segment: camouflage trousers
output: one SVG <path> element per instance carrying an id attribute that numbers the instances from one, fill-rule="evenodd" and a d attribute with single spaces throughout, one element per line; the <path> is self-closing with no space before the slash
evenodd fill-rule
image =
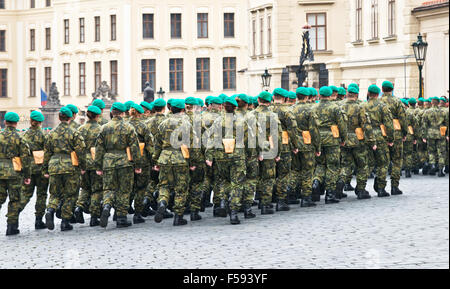
<path id="1" fill-rule="evenodd" d="M 242 185 L 245 183 L 246 177 L 246 166 L 245 159 L 236 158 L 234 159 L 221 160 L 217 161 L 217 165 L 219 176 L 218 180 L 219 196 L 220 200 L 226 200 L 229 204 L 230 210 L 239 210 L 241 206 L 243 193 L 244 189 Z"/>
<path id="2" fill-rule="evenodd" d="M 103 170 L 103 205 L 109 205 L 115 208 L 118 217 L 127 216 L 129 206 L 130 196 L 133 189 L 134 179 L 134 174 L 133 167 L 124 167 L 122 168 Z"/>
<path id="3" fill-rule="evenodd" d="M 298 161 L 300 165 L 299 170 L 297 174 L 302 192 L 302 197 L 309 197 L 312 193 L 312 184 L 314 175 L 315 165 L 315 153 L 312 151 L 300 151 L 297 155 Z"/>
<path id="4" fill-rule="evenodd" d="M 356 167 L 356 176 L 357 184 L 356 189 L 361 190 L 365 190 L 369 173 L 369 167 L 367 161 L 367 150 L 366 146 L 361 145 L 356 147 L 345 147 L 341 149 L 342 162 L 341 165 L 341 174 L 340 179 L 346 183 L 350 183 L 352 178 L 353 172 L 353 168 Z"/>
<path id="5" fill-rule="evenodd" d="M 317 159 L 317 164 L 315 174 L 315 178 L 324 183 L 327 191 L 336 191 L 336 184 L 339 178 L 340 170 L 340 146 L 327 146 L 322 148 L 321 155 Z"/>
<path id="6" fill-rule="evenodd" d="M 204 162 L 199 163 L 191 163 L 191 166 L 195 166 L 197 168 L 193 171 L 190 171 L 189 196 L 188 197 L 187 202 L 189 205 L 191 210 L 200 210 L 203 193 L 206 191 L 205 174 L 206 166 Z"/>
<path id="7" fill-rule="evenodd" d="M 247 157 L 246 164 L 246 177 L 243 194 L 242 201 L 243 204 L 252 204 L 254 199 L 254 196 L 256 189 L 258 177 L 259 171 L 258 173 L 259 167 L 258 161 L 256 157 Z"/>
<path id="8" fill-rule="evenodd" d="M 40 173 L 31 175 L 31 183 L 28 185 L 23 184 L 22 187 L 21 194 L 20 207 L 22 211 L 29 202 L 33 195 L 35 188 L 36 188 L 35 216 L 39 217 L 43 217 L 45 213 L 47 198 L 47 193 L 49 184 L 49 180 Z"/>
<path id="9" fill-rule="evenodd" d="M 148 166 L 144 167 L 142 167 L 142 171 L 141 174 L 134 174 L 134 180 L 132 192 L 130 196 L 130 206 L 134 199 L 134 205 L 135 211 L 138 215 L 142 213 L 144 209 L 144 204 L 143 206 L 144 199 L 147 193 L 147 188 L 150 180 L 151 168 Z"/>
<path id="10" fill-rule="evenodd" d="M 291 152 L 281 152 L 280 161 L 276 163 L 276 197 L 280 200 L 287 199 L 288 188 L 290 185 L 291 177 L 292 159 Z"/>
<path id="11" fill-rule="evenodd" d="M 430 164 L 438 164 L 440 169 L 441 169 L 445 166 L 446 162 L 446 149 L 447 143 L 445 139 L 428 139 L 427 142 L 427 147 L 429 160 Z"/>
<path id="12" fill-rule="evenodd" d="M 51 208 L 55 210 L 61 204 L 61 212 L 62 219 L 71 219 L 77 199 L 79 193 L 78 188 L 79 190 L 80 177 L 78 173 L 72 174 L 64 174 L 50 175 L 49 182 L 49 190 L 50 196 L 47 208 Z"/>
<path id="13" fill-rule="evenodd" d="M 276 180 L 276 164 L 275 160 L 266 159 L 259 163 L 259 173 L 257 185 L 256 189 L 256 193 L 260 196 L 260 199 L 263 205 L 268 205 L 271 203 L 273 190 Z"/>
<path id="14" fill-rule="evenodd" d="M 390 162 L 392 163 L 391 178 L 391 186 L 398 187 L 401 175 L 401 173 L 403 162 L 403 143 L 402 139 L 398 139 L 400 140 L 394 140 L 394 143 L 392 147 L 387 147 L 389 148 L 389 152 Z"/>
<path id="15" fill-rule="evenodd" d="M 368 152 L 369 168 L 368 172 L 371 172 L 376 166 L 377 187 L 380 191 L 386 187 L 386 180 L 388 171 L 389 163 L 389 151 L 387 143 L 384 141 L 380 142 L 377 142 L 377 149 L 374 151 L 372 147 L 368 146 L 367 151 Z"/>
<path id="16" fill-rule="evenodd" d="M 414 149 L 415 145 L 414 145 L 413 141 L 405 141 L 403 145 L 403 156 L 404 168 L 408 170 L 412 170 L 416 165 L 415 158 L 416 154 L 414 153 Z"/>
<path id="17" fill-rule="evenodd" d="M 189 188 L 189 167 L 186 165 L 173 166 L 165 165 L 160 165 L 159 180 L 159 193 L 158 202 L 161 202 L 163 200 L 168 204 L 170 200 L 170 196 L 171 192 L 175 192 L 173 211 L 178 215 L 182 215 L 184 212 L 188 194 Z"/>
<path id="18" fill-rule="evenodd" d="M 152 203 L 153 201 L 156 202 L 155 198 L 154 197 L 154 192 L 158 190 L 159 176 L 159 172 L 154 170 L 150 168 L 150 175 L 145 194 L 145 197 L 149 198 L 149 199 Z"/>
<path id="19" fill-rule="evenodd" d="M 20 207 L 20 193 L 22 178 L 16 178 L 14 179 L 0 179 L 0 210 L 2 205 L 6 202 L 7 197 L 9 196 L 8 211 L 6 216 L 8 224 L 13 224 L 18 223 L 18 219 Z"/>
<path id="20" fill-rule="evenodd" d="M 301 174 L 300 176 L 301 165 L 299 155 L 300 152 L 297 154 L 292 153 L 291 156 L 292 161 L 291 164 L 290 180 L 289 182 L 291 187 L 297 190 L 301 187 Z"/>
<path id="21" fill-rule="evenodd" d="M 76 204 L 77 207 L 81 207 L 86 213 L 88 210 L 91 216 L 99 217 L 101 212 L 101 204 L 103 197 L 103 190 L 102 177 L 97 175 L 95 170 L 89 170 L 84 173 L 81 177 L 81 191 Z"/>

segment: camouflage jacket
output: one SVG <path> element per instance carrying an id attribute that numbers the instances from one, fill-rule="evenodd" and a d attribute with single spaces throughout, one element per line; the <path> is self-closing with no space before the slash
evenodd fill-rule
<path id="1" fill-rule="evenodd" d="M 410 107 L 406 110 L 406 118 L 408 126 L 408 134 L 406 140 L 407 141 L 412 142 L 418 139 L 420 134 L 420 130 L 418 126 L 418 117 L 416 113 L 417 109 Z M 412 129 L 413 134 L 410 134 L 409 129 L 410 126 Z"/>
<path id="2" fill-rule="evenodd" d="M 344 121 L 344 117 L 341 108 L 337 104 L 328 100 L 322 100 L 314 108 L 315 115 L 317 116 L 317 124 L 319 131 L 321 139 L 321 146 L 338 146 L 342 143 L 347 141 L 347 129 L 346 125 Z M 331 127 L 335 125 L 338 127 L 339 133 L 339 138 L 333 138 Z"/>
<path id="3" fill-rule="evenodd" d="M 446 137 L 441 135 L 440 130 L 441 127 L 446 126 L 447 128 L 446 132 L 446 136 L 448 136 L 448 127 L 449 115 L 445 111 L 438 107 L 433 107 L 429 109 L 423 114 L 422 127 L 423 134 L 423 138 L 428 139 L 441 139 Z"/>
<path id="4" fill-rule="evenodd" d="M 394 134 L 392 117 L 388 107 L 382 102 L 378 99 L 370 99 L 369 101 L 364 103 L 363 106 L 365 109 L 369 119 L 372 128 L 370 133 L 372 134 L 371 139 L 367 142 L 371 145 L 376 144 L 372 141 L 381 142 L 386 141 L 390 143 L 394 141 Z M 383 136 L 381 129 L 381 125 L 384 125 L 386 129 L 386 137 Z"/>
<path id="5" fill-rule="evenodd" d="M 282 145 L 280 136 L 282 132 L 281 125 L 277 114 L 272 111 L 269 106 L 260 105 L 255 109 L 249 113 L 249 117 L 248 121 L 252 122 L 256 122 L 256 128 L 255 132 L 256 138 L 256 149 L 257 155 L 263 155 L 264 159 L 274 159 L 281 156 L 281 147 Z M 273 139 L 270 142 L 270 136 Z"/>
<path id="6" fill-rule="evenodd" d="M 186 115 L 189 119 L 191 127 L 195 131 L 193 141 L 191 144 L 190 154 L 190 162 L 192 165 L 199 164 L 204 164 L 205 160 L 204 152 L 204 148 L 202 148 L 202 141 L 201 137 L 204 131 L 202 127 L 202 113 L 198 112 L 187 112 Z"/>
<path id="7" fill-rule="evenodd" d="M 43 173 L 52 175 L 63 174 L 74 174 L 78 169 L 85 170 L 86 168 L 86 156 L 85 151 L 86 147 L 83 138 L 80 133 L 65 122 L 61 122 L 47 137 L 47 141 L 44 147 L 44 156 Z M 75 151 L 78 158 L 79 167 L 77 168 L 72 164 L 71 153 Z"/>
<path id="8" fill-rule="evenodd" d="M 98 122 L 100 125 L 101 126 L 108 123 L 108 120 L 104 118 L 102 114 L 101 114 L 99 119 Z"/>
<path id="9" fill-rule="evenodd" d="M 299 143 L 299 151 L 310 151 L 319 152 L 321 151 L 320 134 L 317 125 L 317 118 L 312 110 L 312 106 L 306 103 L 297 103 L 292 110 L 293 115 L 296 117 L 297 129 L 298 129 L 297 136 Z M 303 137 L 303 131 L 309 131 L 311 138 L 311 144 L 305 144 Z"/>
<path id="10" fill-rule="evenodd" d="M 148 131 L 149 131 L 150 137 L 148 140 L 146 147 L 148 154 L 149 152 L 150 161 L 152 161 L 152 157 L 154 152 L 154 146 L 155 140 L 154 138 L 158 130 L 159 125 L 167 118 L 164 114 L 156 114 L 146 119 L 146 123 Z"/>
<path id="11" fill-rule="evenodd" d="M 388 106 L 389 110 L 391 113 L 392 119 L 398 119 L 400 123 L 401 127 L 401 131 L 394 131 L 394 140 L 399 140 L 407 136 L 407 127 L 408 125 L 406 119 L 406 115 L 405 110 L 402 103 L 399 99 L 395 97 L 391 94 L 383 94 L 383 95 L 380 100 Z"/>
<path id="12" fill-rule="evenodd" d="M 273 104 L 272 111 L 277 114 L 280 122 L 281 126 L 283 132 L 287 132 L 289 137 L 289 144 L 282 144 L 281 149 L 282 152 L 289 152 L 292 150 L 300 148 L 299 141 L 297 135 L 298 131 L 297 122 L 291 110 L 291 106 L 286 104 Z M 282 134 L 280 134 L 278 138 L 282 139 Z"/>
<path id="13" fill-rule="evenodd" d="M 86 158 L 86 170 L 95 170 L 95 166 L 94 161 L 91 154 L 91 148 L 95 148 L 96 141 L 101 129 L 101 126 L 99 122 L 89 120 L 86 124 L 82 125 L 78 130 L 78 131 L 83 138 L 85 143 L 86 148 L 85 152 Z"/>
<path id="14" fill-rule="evenodd" d="M 370 122 L 368 120 L 366 113 L 365 108 L 356 101 L 347 99 L 343 101 L 341 107 L 347 118 L 347 121 L 348 139 L 344 147 L 355 147 L 361 145 L 363 145 L 365 140 L 369 142 L 374 142 L 375 138 L 370 134 L 371 130 Z M 364 132 L 364 140 L 362 140 L 358 140 L 356 133 L 356 128 L 361 128 Z"/>
<path id="15" fill-rule="evenodd" d="M 46 137 L 40 127 L 31 127 L 24 133 L 23 138 L 27 143 L 29 147 L 31 152 L 31 156 L 33 151 L 44 151 L 44 146 L 46 141 Z M 33 157 L 31 157 L 31 172 L 33 174 L 41 174 L 42 172 L 42 165 L 36 165 Z"/>
<path id="16" fill-rule="evenodd" d="M 80 128 L 80 124 L 78 124 L 75 120 L 71 120 L 73 121 L 70 121 L 69 126 L 73 129 L 78 130 L 79 126 Z"/>
<path id="17" fill-rule="evenodd" d="M 249 109 L 245 110 L 238 108 L 237 107 L 236 112 L 237 116 L 242 115 L 246 124 L 246 125 L 249 129 L 250 133 L 251 131 L 250 137 L 255 137 L 256 125 L 256 123 L 252 117 L 251 119 L 251 114 L 250 114 L 253 109 L 251 110 Z M 248 143 L 248 138 L 245 142 L 246 150 L 246 155 L 248 159 L 256 158 L 257 154 L 256 145 L 254 146 L 249 146 Z"/>
<path id="18" fill-rule="evenodd" d="M 30 178 L 31 172 L 30 160 L 31 154 L 30 150 L 27 143 L 18 133 L 15 128 L 11 127 L 7 127 L 2 131 L 0 133 L 0 179 L 14 179 L 22 177 Z M 16 157 L 20 157 L 22 164 L 22 171 L 17 173 L 14 169 L 12 159 Z"/>
<path id="19" fill-rule="evenodd" d="M 129 124 L 131 124 L 134 128 L 137 135 L 140 146 L 143 144 L 145 146 L 142 152 L 140 162 L 140 166 L 142 167 L 146 167 L 150 166 L 150 162 L 151 156 L 153 150 L 152 148 L 153 142 L 150 131 L 143 119 L 134 117 L 132 116 L 129 120 Z"/>
<path id="20" fill-rule="evenodd" d="M 131 125 L 121 117 L 114 117 L 111 121 L 101 127 L 101 130 L 96 143 L 96 149 L 95 164 L 96 170 L 108 170 L 127 167 L 133 167 L 138 170 L 140 167 L 141 156 L 139 148 L 138 138 L 132 125 Z M 131 153 L 132 161 L 129 161 L 126 151 L 128 147 Z"/>

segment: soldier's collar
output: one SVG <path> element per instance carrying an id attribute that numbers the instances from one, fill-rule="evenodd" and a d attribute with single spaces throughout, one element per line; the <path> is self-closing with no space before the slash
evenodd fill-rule
<path id="1" fill-rule="evenodd" d="M 114 116 L 112 119 L 112 121 L 119 121 L 123 119 L 122 117 L 118 116 Z"/>

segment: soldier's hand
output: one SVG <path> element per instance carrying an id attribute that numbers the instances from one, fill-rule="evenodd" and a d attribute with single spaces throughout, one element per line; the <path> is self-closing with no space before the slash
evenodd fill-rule
<path id="1" fill-rule="evenodd" d="M 204 161 L 206 162 L 207 166 L 212 167 L 213 162 L 209 160 Z"/>
<path id="2" fill-rule="evenodd" d="M 83 175 L 87 172 L 85 170 L 81 170 L 81 175 Z"/>
<path id="3" fill-rule="evenodd" d="M 25 179 L 24 178 L 24 183 L 25 185 L 29 185 L 31 183 L 31 179 L 29 178 Z"/>
<path id="4" fill-rule="evenodd" d="M 155 171 L 159 171 L 160 169 L 160 167 L 156 165 L 155 166 L 154 165 L 152 169 Z"/>
<path id="5" fill-rule="evenodd" d="M 103 172 L 101 171 L 96 171 L 96 174 L 100 176 L 104 175 L 103 174 Z"/>
<path id="6" fill-rule="evenodd" d="M 259 155 L 258 158 L 259 161 L 263 161 L 264 159 L 262 155 Z"/>
<path id="7" fill-rule="evenodd" d="M 190 166 L 190 170 L 193 171 L 197 170 L 196 169 L 196 166 Z"/>
<path id="8" fill-rule="evenodd" d="M 298 154 L 299 150 L 298 149 L 294 149 L 293 152 L 294 154 Z"/>
<path id="9" fill-rule="evenodd" d="M 375 151 L 377 150 L 377 145 L 375 145 L 371 148 Z"/>
<path id="10" fill-rule="evenodd" d="M 343 146 L 341 147 L 345 146 L 345 142 L 343 142 L 339 144 L 341 145 L 339 146 Z"/>
<path id="11" fill-rule="evenodd" d="M 415 141 L 414 139 L 413 144 L 416 145 L 417 143 L 416 139 Z"/>
<path id="12" fill-rule="evenodd" d="M 49 178 L 49 174 L 44 174 L 44 177 L 48 179 Z"/>
<path id="13" fill-rule="evenodd" d="M 135 169 L 134 172 L 137 174 L 141 174 L 142 173 L 142 169 L 140 167 L 139 169 Z"/>
<path id="14" fill-rule="evenodd" d="M 405 142 L 406 141 L 406 137 L 407 136 L 403 137 L 402 141 Z"/>
<path id="15" fill-rule="evenodd" d="M 277 162 L 279 162 L 281 158 L 280 157 L 276 157 L 275 160 Z"/>
<path id="16" fill-rule="evenodd" d="M 318 158 L 319 156 L 320 158 L 321 152 L 315 152 L 315 154 Z"/>
<path id="17" fill-rule="evenodd" d="M 427 140 L 426 139 L 422 139 L 424 143 L 427 143 Z"/>
<path id="18" fill-rule="evenodd" d="M 388 146 L 392 147 L 393 145 L 393 143 L 388 143 Z"/>
<path id="19" fill-rule="evenodd" d="M 446 137 L 447 141 L 448 143 L 449 141 L 449 136 Z"/>

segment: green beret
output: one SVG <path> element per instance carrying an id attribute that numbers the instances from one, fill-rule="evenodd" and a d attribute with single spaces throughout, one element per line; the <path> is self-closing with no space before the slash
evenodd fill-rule
<path id="1" fill-rule="evenodd" d="M 289 92 L 282 88 L 277 88 L 273 91 L 272 95 L 273 94 L 274 96 L 277 95 L 287 98 L 288 97 L 287 93 Z"/>
<path id="2" fill-rule="evenodd" d="M 105 104 L 103 100 L 98 98 L 96 99 L 92 102 L 92 105 L 96 106 L 101 109 L 104 109 L 105 108 Z"/>
<path id="3" fill-rule="evenodd" d="M 166 105 L 166 101 L 164 99 L 160 98 L 156 99 L 153 103 L 153 107 L 165 107 Z"/>
<path id="4" fill-rule="evenodd" d="M 205 106 L 204 105 L 204 102 L 201 98 L 197 98 L 197 105 L 201 107 Z"/>
<path id="5" fill-rule="evenodd" d="M 309 87 L 310 92 L 309 96 L 317 96 L 317 90 L 313 87 Z"/>
<path id="6" fill-rule="evenodd" d="M 370 93 L 379 94 L 381 90 L 380 89 L 378 86 L 373 84 L 374 85 L 370 85 L 368 89 L 368 90 Z"/>
<path id="7" fill-rule="evenodd" d="M 339 92 L 339 88 L 335 86 L 329 86 L 329 87 L 332 91 L 333 92 L 337 92 L 338 93 Z"/>
<path id="8" fill-rule="evenodd" d="M 225 98 L 228 97 L 227 95 L 222 93 L 222 95 L 221 93 L 218 97 L 222 99 L 223 102 Z"/>
<path id="9" fill-rule="evenodd" d="M 320 88 L 319 93 L 322 96 L 328 97 L 332 95 L 332 90 L 331 88 L 327 86 L 324 86 Z"/>
<path id="10" fill-rule="evenodd" d="M 288 98 L 291 99 L 296 99 L 297 97 L 296 98 L 296 93 L 292 91 L 289 91 L 288 94 Z"/>
<path id="11" fill-rule="evenodd" d="M 60 110 L 60 113 L 67 116 L 71 118 L 72 117 L 73 117 L 72 109 L 71 111 L 70 108 L 66 107 L 62 107 Z"/>
<path id="12" fill-rule="evenodd" d="M 172 98 L 168 100 L 167 103 L 169 105 L 171 105 L 174 99 L 172 99 Z"/>
<path id="13" fill-rule="evenodd" d="M 347 93 L 352 93 L 359 94 L 359 88 L 357 84 L 351 83 L 353 84 L 350 84 L 347 91 L 349 92 Z"/>
<path id="14" fill-rule="evenodd" d="M 144 109 L 139 105 L 135 103 L 134 102 L 131 106 L 131 108 L 135 109 L 137 112 L 141 114 L 144 113 Z"/>
<path id="15" fill-rule="evenodd" d="M 393 84 L 389 81 L 385 80 L 387 81 L 385 81 L 382 83 L 382 87 L 390 88 L 392 89 L 394 88 Z"/>
<path id="16" fill-rule="evenodd" d="M 13 122 L 15 123 L 19 122 L 20 118 L 18 114 L 14 112 L 9 112 L 5 114 L 5 121 L 9 122 Z"/>
<path id="17" fill-rule="evenodd" d="M 185 104 L 190 105 L 197 105 L 198 103 L 197 104 L 197 99 L 193 97 L 189 97 L 185 99 Z"/>
<path id="18" fill-rule="evenodd" d="M 215 97 L 213 96 L 207 96 L 205 99 L 205 102 L 208 106 L 211 102 L 211 99 Z"/>
<path id="19" fill-rule="evenodd" d="M 129 100 L 131 101 L 126 101 L 124 104 L 127 112 L 128 110 L 129 112 L 130 107 L 131 109 L 132 104 L 134 104 L 134 101 L 133 101 Z"/>
<path id="20" fill-rule="evenodd" d="M 299 87 L 296 89 L 296 93 L 298 96 L 298 94 L 302 95 L 307 96 L 311 95 L 311 90 L 309 88 L 305 87 Z"/>
<path id="21" fill-rule="evenodd" d="M 74 105 L 73 104 L 69 104 L 65 106 L 71 110 L 73 114 L 75 114 L 79 112 L 78 108 Z"/>
<path id="22" fill-rule="evenodd" d="M 219 97 L 212 97 L 210 100 L 210 104 L 223 104 L 223 100 Z"/>
<path id="23" fill-rule="evenodd" d="M 440 101 L 447 102 L 447 99 L 443 97 L 442 98 L 441 96 Z"/>
<path id="24" fill-rule="evenodd" d="M 258 96 L 258 98 L 262 99 L 266 101 L 271 102 L 272 100 L 272 95 L 271 93 L 266 91 L 262 91 Z"/>
<path id="25" fill-rule="evenodd" d="M 142 101 L 140 104 L 142 107 L 146 109 L 151 111 L 153 108 L 150 103 L 146 102 L 147 101 Z"/>
<path id="26" fill-rule="evenodd" d="M 224 102 L 227 103 L 229 103 L 236 107 L 238 106 L 238 104 L 234 97 L 227 97 Z"/>
<path id="27" fill-rule="evenodd" d="M 418 102 L 425 102 L 425 99 L 423 97 L 419 97 L 421 98 L 418 98 Z"/>
<path id="28" fill-rule="evenodd" d="M 418 101 L 414 98 L 410 98 L 408 101 L 409 104 L 416 104 L 417 102 Z"/>
<path id="29" fill-rule="evenodd" d="M 239 94 L 238 93 L 237 98 L 248 104 L 252 103 L 251 102 L 248 96 L 247 95 L 242 93 L 243 94 Z"/>
<path id="30" fill-rule="evenodd" d="M 177 108 L 181 109 L 185 109 L 185 101 L 182 99 L 176 99 L 172 100 L 171 106 Z"/>
<path id="31" fill-rule="evenodd" d="M 95 113 L 93 114 L 100 115 L 102 113 L 100 108 L 98 106 L 92 105 L 88 107 L 87 111 L 90 112 Z"/>
<path id="32" fill-rule="evenodd" d="M 345 88 L 343 87 L 339 87 L 338 90 L 338 95 L 345 96 L 346 94 L 347 93 Z"/>
<path id="33" fill-rule="evenodd" d="M 154 106 L 154 102 L 150 102 L 152 103 L 149 103 L 149 106 L 150 110 L 153 110 Z"/>
<path id="34" fill-rule="evenodd" d="M 39 122 L 43 122 L 45 118 L 44 119 L 44 115 L 40 112 L 38 111 L 32 111 L 30 115 L 30 117 L 31 119 Z"/>
<path id="35" fill-rule="evenodd" d="M 401 101 L 403 104 L 408 105 L 408 101 L 404 98 L 402 98 Z"/>
<path id="36" fill-rule="evenodd" d="M 123 112 L 127 111 L 127 108 L 125 104 L 119 102 L 115 102 L 115 104 L 114 102 L 111 109 L 113 110 L 117 110 L 121 112 Z"/>

